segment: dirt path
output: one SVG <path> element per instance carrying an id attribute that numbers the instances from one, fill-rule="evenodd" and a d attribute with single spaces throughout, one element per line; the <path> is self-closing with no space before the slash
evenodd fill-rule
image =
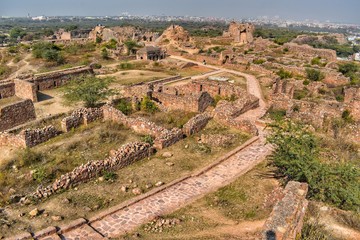
<path id="1" fill-rule="evenodd" d="M 24 58 L 17 63 L 14 63 L 12 60 L 11 62 L 7 64 L 7 66 L 12 67 L 17 67 L 17 70 L 10 75 L 9 78 L 15 78 L 17 75 L 25 72 L 36 71 L 35 67 L 30 65 L 29 59 L 32 57 L 31 53 L 28 53 Z"/>

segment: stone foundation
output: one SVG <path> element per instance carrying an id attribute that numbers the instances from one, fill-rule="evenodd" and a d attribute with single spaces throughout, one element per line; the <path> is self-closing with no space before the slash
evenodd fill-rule
<path id="1" fill-rule="evenodd" d="M 291 181 L 287 185 L 284 191 L 284 196 L 275 206 L 269 218 L 265 223 L 263 233 L 263 240 L 275 239 L 280 240 L 297 239 L 301 233 L 302 226 L 308 203 L 306 199 L 306 195 L 308 190 L 308 185 L 304 183 L 295 182 Z"/>
<path id="2" fill-rule="evenodd" d="M 0 81 L 0 99 L 7 98 L 11 97 L 15 95 L 15 84 L 11 81 Z"/>

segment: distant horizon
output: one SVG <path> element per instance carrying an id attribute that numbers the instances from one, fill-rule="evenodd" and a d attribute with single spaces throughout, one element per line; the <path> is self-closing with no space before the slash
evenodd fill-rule
<path id="1" fill-rule="evenodd" d="M 26 17 L 29 13 L 31 16 L 82 17 L 90 17 L 121 16 L 122 13 L 127 12 L 134 16 L 184 16 L 244 19 L 253 18 L 257 19 L 263 16 L 267 16 L 270 18 L 278 17 L 283 20 L 296 21 L 328 22 L 335 23 L 360 24 L 360 17 L 357 12 L 360 7 L 360 1 L 356 0 L 280 0 L 255 0 L 251 2 L 243 0 L 224 0 L 220 1 L 216 0 L 154 0 L 150 1 L 142 0 L 102 0 L 100 3 L 95 0 L 64 0 L 60 1 L 48 0 L 1 0 L 0 12 L 0 16 L 7 17 Z"/>

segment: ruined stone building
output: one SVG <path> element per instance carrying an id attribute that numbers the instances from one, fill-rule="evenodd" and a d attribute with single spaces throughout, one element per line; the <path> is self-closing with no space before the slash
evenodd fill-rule
<path id="1" fill-rule="evenodd" d="M 90 33 L 88 37 L 94 41 L 96 41 L 97 38 L 101 38 L 104 42 L 114 39 L 119 43 L 123 43 L 129 40 L 131 40 L 139 42 L 150 43 L 155 42 L 155 40 L 159 37 L 159 33 L 155 32 L 150 32 L 141 30 L 141 29 L 129 26 L 123 27 L 118 27 L 108 28 L 104 26 L 98 25 L 100 26 L 96 26 Z"/>
<path id="2" fill-rule="evenodd" d="M 228 31 L 224 32 L 223 35 L 225 37 L 229 37 L 234 38 L 234 42 L 237 43 L 244 44 L 251 43 L 254 39 L 253 34 L 255 30 L 255 28 L 253 24 L 247 23 L 244 24 L 233 21 L 230 24 Z"/>
<path id="3" fill-rule="evenodd" d="M 136 56 L 137 60 L 154 60 L 154 61 L 166 58 L 166 52 L 159 47 L 151 46 L 146 46 L 138 51 L 137 50 Z"/>
<path id="4" fill-rule="evenodd" d="M 178 25 L 172 25 L 166 29 L 163 33 L 158 40 L 159 43 L 167 44 L 180 45 L 186 45 L 190 43 L 191 41 L 190 35 L 188 31 L 187 31 L 182 27 Z"/>

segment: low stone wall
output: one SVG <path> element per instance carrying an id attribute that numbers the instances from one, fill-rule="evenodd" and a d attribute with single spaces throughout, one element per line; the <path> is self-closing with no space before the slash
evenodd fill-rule
<path id="1" fill-rule="evenodd" d="M 69 188 L 77 185 L 81 183 L 86 182 L 102 174 L 106 171 L 112 171 L 120 169 L 125 167 L 137 161 L 147 157 L 154 153 L 154 149 L 147 143 L 136 142 L 134 143 L 129 143 L 123 146 L 117 150 L 112 152 L 112 156 L 103 160 L 95 161 L 91 161 L 76 168 L 71 172 L 67 173 L 63 175 L 52 184 L 46 187 L 41 187 L 37 189 L 37 191 L 27 196 L 27 198 L 40 199 L 48 197 L 55 193 Z"/>
<path id="2" fill-rule="evenodd" d="M 62 130 L 65 132 L 69 132 L 71 129 L 76 128 L 83 124 L 87 125 L 90 123 L 103 118 L 103 110 L 100 108 L 82 108 L 75 110 L 71 115 L 62 119 L 61 124 Z"/>
<path id="3" fill-rule="evenodd" d="M 306 200 L 306 196 L 308 189 L 308 185 L 304 183 L 295 182 L 291 181 L 287 185 L 284 191 L 284 196 L 275 206 L 269 218 L 265 223 L 263 233 L 263 240 L 273 239 L 282 240 L 293 239 L 297 239 L 301 233 L 303 223 L 303 219 L 307 209 L 308 201 Z"/>
<path id="4" fill-rule="evenodd" d="M 50 125 L 40 129 L 30 129 L 24 130 L 18 135 L 23 136 L 26 146 L 29 147 L 33 147 L 37 145 L 45 142 L 59 135 L 59 132 L 54 126 Z"/>
<path id="5" fill-rule="evenodd" d="M 189 120 L 183 127 L 183 131 L 184 135 L 188 136 L 192 136 L 191 135 L 199 132 L 204 128 L 205 128 L 208 123 L 211 119 L 212 117 L 208 115 L 210 114 L 204 113 L 203 114 L 199 114 Z"/>
<path id="6" fill-rule="evenodd" d="M 0 131 L 4 131 L 6 130 L 25 123 L 32 120 L 36 119 L 35 109 L 32 101 L 30 100 L 23 100 L 18 102 L 0 107 Z"/>
<path id="7" fill-rule="evenodd" d="M 251 121 L 243 119 L 240 120 L 240 119 L 235 120 L 234 118 L 228 118 L 223 116 L 217 115 L 215 115 L 214 118 L 216 121 L 226 126 L 235 128 L 248 133 L 252 135 L 258 135 L 258 130 L 254 123 L 251 122 Z"/>
<path id="8" fill-rule="evenodd" d="M 161 104 L 165 109 L 170 110 L 181 110 L 189 112 L 202 112 L 206 110 L 206 108 L 212 104 L 213 100 L 209 94 L 205 92 L 193 95 L 190 94 L 186 95 L 175 95 L 159 92 L 153 92 L 152 95 L 152 99 Z"/>
<path id="9" fill-rule="evenodd" d="M 25 80 L 33 83 L 36 85 L 36 89 L 39 91 L 56 88 L 65 84 L 71 80 L 75 77 L 79 76 L 84 75 L 94 74 L 93 69 L 87 66 L 78 66 L 80 67 L 76 67 L 68 69 L 50 72 L 38 74 L 31 78 Z"/>
<path id="10" fill-rule="evenodd" d="M 170 146 L 183 139 L 183 133 L 181 129 L 175 128 L 174 129 L 165 131 L 164 133 L 155 139 L 154 143 L 154 147 L 157 149 L 163 149 Z"/>
<path id="11" fill-rule="evenodd" d="M 1 132 L 0 135 L 0 146 L 4 146 L 19 147 L 19 148 L 26 147 L 25 139 L 18 135 L 13 134 L 5 132 Z"/>
<path id="12" fill-rule="evenodd" d="M 130 128 L 134 131 L 141 134 L 150 135 L 155 137 L 154 146 L 158 149 L 162 149 L 171 145 L 182 139 L 183 135 L 181 130 L 177 128 L 170 130 L 157 125 L 154 123 L 144 118 L 139 117 L 135 118 L 128 117 L 120 111 L 109 105 L 102 106 L 104 116 L 104 120 L 113 121 L 124 125 Z"/>
<path id="13" fill-rule="evenodd" d="M 219 101 L 214 111 L 218 118 L 222 117 L 229 118 L 235 118 L 248 111 L 255 108 L 259 107 L 259 99 L 253 95 L 249 95 L 232 102 L 224 100 Z"/>
<path id="14" fill-rule="evenodd" d="M 15 87 L 15 92 L 16 96 L 17 96 L 24 99 L 29 99 L 33 101 L 33 102 L 37 102 L 38 100 L 37 96 L 37 92 L 35 84 L 24 80 L 15 79 L 14 81 Z"/>
<path id="15" fill-rule="evenodd" d="M 0 81 L 0 99 L 7 98 L 11 97 L 15 95 L 15 84 L 11 81 Z"/>
<path id="16" fill-rule="evenodd" d="M 151 84 L 163 84 L 174 81 L 182 78 L 181 77 L 180 75 L 176 75 L 178 76 L 174 76 L 170 77 L 157 80 L 151 82 Z"/>

